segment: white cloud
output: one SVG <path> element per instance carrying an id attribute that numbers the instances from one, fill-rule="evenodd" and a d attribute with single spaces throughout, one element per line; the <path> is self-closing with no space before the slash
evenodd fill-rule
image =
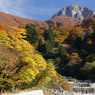
<path id="1" fill-rule="evenodd" d="M 33 19 L 34 17 L 35 19 L 39 16 L 42 16 L 40 17 L 45 16 L 43 17 L 47 16 L 45 17 L 51 17 L 53 14 L 54 13 L 60 10 L 58 9 L 60 8 L 54 8 L 51 6 L 49 6 L 44 8 L 37 6 L 36 8 L 35 6 L 32 1 L 33 0 L 0 0 L 0 11 L 10 14 L 11 14 L 22 17 L 31 18 Z"/>
<path id="2" fill-rule="evenodd" d="M 24 14 L 21 9 L 20 6 L 23 2 L 23 0 L 0 0 L 0 11 L 10 14 L 12 14 L 20 16 L 24 15 Z"/>

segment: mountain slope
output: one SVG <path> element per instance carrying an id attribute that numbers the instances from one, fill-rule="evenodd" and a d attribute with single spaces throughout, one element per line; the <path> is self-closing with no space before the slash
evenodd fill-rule
<path id="1" fill-rule="evenodd" d="M 52 23 L 55 27 L 57 24 L 57 23 L 61 23 L 60 22 L 64 25 L 62 26 L 74 25 L 82 23 L 80 22 L 82 21 L 71 17 L 64 17 L 58 16 L 60 17 L 54 17 L 45 21 L 48 25 L 52 25 Z"/>
<path id="2" fill-rule="evenodd" d="M 84 7 L 84 8 L 79 6 L 75 4 L 74 4 L 70 6 L 69 6 L 65 8 L 64 8 L 55 14 L 53 17 L 59 16 L 63 16 L 64 18 L 64 16 L 76 18 L 80 20 L 84 20 L 82 19 L 90 17 L 94 15 L 95 15 L 95 11 L 88 9 L 90 8 Z"/>
<path id="3" fill-rule="evenodd" d="M 47 23 L 43 22 L 45 21 L 40 21 L 29 19 L 24 18 L 12 15 L 1 12 L 0 13 L 0 23 L 3 23 L 5 25 L 9 25 L 16 26 L 28 24 L 34 24 L 38 26 L 43 26 L 48 27 Z"/>
<path id="4" fill-rule="evenodd" d="M 29 19 L 16 16 L 8 14 L 1 12 L 0 13 L 0 23 L 1 23 L 8 26 L 12 25 L 13 26 L 19 26 L 27 24 L 34 24 L 39 27 L 48 27 L 46 28 L 50 27 L 48 26 L 52 24 L 56 26 L 57 23 L 62 22 L 63 25 L 66 26 L 71 24 L 72 25 L 80 23 L 81 21 L 77 19 L 70 17 L 56 17 L 49 19 L 45 21 L 41 21 Z"/>

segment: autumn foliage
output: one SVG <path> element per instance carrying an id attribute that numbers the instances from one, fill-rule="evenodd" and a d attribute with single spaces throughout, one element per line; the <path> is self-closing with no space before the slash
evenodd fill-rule
<path id="1" fill-rule="evenodd" d="M 51 82 L 51 81 L 54 82 L 58 80 L 58 74 L 55 69 L 54 65 L 51 63 L 49 63 L 47 64 L 44 58 L 34 49 L 33 45 L 30 44 L 29 41 L 25 40 L 27 37 L 27 33 L 25 29 L 26 28 L 16 27 L 10 26 L 6 27 L 2 24 L 0 24 L 0 90 L 4 89 L 5 90 L 12 90 L 16 88 L 22 89 L 23 88 L 32 87 L 40 85 L 42 85 L 44 86 Z M 41 40 L 43 38 L 39 36 L 41 35 L 38 35 Z M 31 41 L 34 40 L 33 38 Z"/>
<path id="2" fill-rule="evenodd" d="M 94 74 L 95 56 L 95 18 L 91 17 L 93 18 L 83 19 L 85 20 L 81 23 L 83 24 L 75 25 L 70 25 L 65 27 L 64 28 L 63 23 L 59 22 L 61 18 L 57 18 L 58 21 L 54 27 L 53 23 L 47 28 L 40 25 L 42 27 L 38 27 L 34 24 L 38 22 L 34 21 L 36 22 L 33 24 L 27 24 L 26 20 L 25 23 L 27 25 L 17 27 L 11 26 L 6 26 L 2 24 L 0 24 L 0 90 L 4 89 L 7 90 L 12 90 L 17 88 L 22 89 L 32 87 L 48 87 L 46 88 L 52 87 L 52 86 L 56 88 L 56 86 L 60 87 L 60 86 L 64 88 L 66 90 L 72 91 L 72 86 L 65 81 L 59 74 L 66 76 L 70 76 L 74 77 L 74 76 L 78 77 L 79 75 L 80 79 L 84 79 L 89 78 L 95 80 Z M 18 17 L 14 18 L 14 17 L 10 15 L 14 20 L 20 23 L 24 20 Z M 49 23 L 49 20 L 45 22 Z M 54 19 L 53 17 L 52 20 Z"/>

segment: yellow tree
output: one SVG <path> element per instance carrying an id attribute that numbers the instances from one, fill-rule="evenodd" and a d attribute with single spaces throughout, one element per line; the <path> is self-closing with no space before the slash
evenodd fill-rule
<path id="1" fill-rule="evenodd" d="M 1 54 L 3 53 L 2 57 L 3 56 L 0 60 L 1 60 L 3 65 L 0 66 L 2 74 L 1 79 L 5 81 L 6 78 L 6 80 L 11 79 L 13 81 L 15 80 L 16 83 L 20 81 L 24 82 L 25 83 L 32 81 L 34 78 L 35 80 L 35 76 L 39 73 L 46 68 L 46 63 L 44 59 L 41 55 L 37 54 L 36 50 L 30 45 L 27 41 L 23 39 L 25 36 L 25 29 L 14 27 L 8 27 L 1 29 L 0 34 L 0 44 L 6 47 L 5 50 L 5 51 L 4 53 L 2 48 L 1 52 L 0 50 Z M 17 62 L 11 61 L 13 57 L 18 60 L 14 60 Z M 10 55 L 8 58 L 8 54 Z M 6 82 L 8 83 L 7 80 Z M 4 81 L 3 83 L 5 83 Z M 6 53 L 7 52 L 9 53 Z"/>

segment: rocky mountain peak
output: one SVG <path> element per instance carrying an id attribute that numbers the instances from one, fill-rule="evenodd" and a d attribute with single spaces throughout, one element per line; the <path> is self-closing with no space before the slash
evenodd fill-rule
<path id="1" fill-rule="evenodd" d="M 76 4 L 73 4 L 69 7 L 71 7 L 71 6 L 75 8 L 80 7 Z"/>
<path id="2" fill-rule="evenodd" d="M 53 17 L 60 16 L 66 17 L 64 16 L 76 18 L 80 20 L 84 20 L 82 19 L 90 17 L 94 15 L 95 15 L 95 11 L 88 9 L 90 8 L 84 7 L 84 8 L 79 6 L 75 4 L 72 4 L 72 5 L 65 8 L 64 8 L 55 14 Z"/>

